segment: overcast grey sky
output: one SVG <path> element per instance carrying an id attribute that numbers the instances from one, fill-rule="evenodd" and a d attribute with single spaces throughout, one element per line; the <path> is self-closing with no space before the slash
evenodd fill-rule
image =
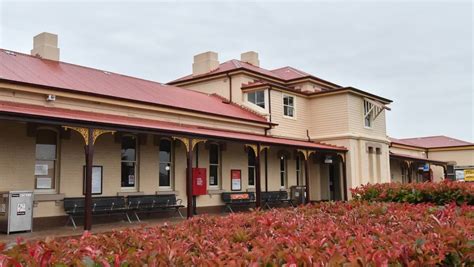
<path id="1" fill-rule="evenodd" d="M 474 142 L 473 109 L 473 6 L 471 1 L 418 2 L 414 3 L 402 1 L 384 2 L 248 2 L 242 3 L 222 2 L 89 2 L 83 1 L 17 2 L 0 0 L 0 47 L 16 51 L 30 53 L 33 35 L 45 31 L 59 34 L 59 45 L 61 49 L 61 60 L 162 82 L 166 82 L 190 73 L 193 55 L 210 50 L 218 52 L 221 62 L 234 58 L 239 59 L 241 52 L 252 50 L 259 52 L 262 67 L 271 69 L 289 65 L 341 85 L 352 86 L 393 100 L 392 111 L 388 112 L 387 125 L 389 135 L 397 138 L 434 135 L 446 135 Z"/>

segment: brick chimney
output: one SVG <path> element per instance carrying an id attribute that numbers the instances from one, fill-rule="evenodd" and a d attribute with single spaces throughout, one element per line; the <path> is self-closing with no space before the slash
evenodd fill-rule
<path id="1" fill-rule="evenodd" d="M 259 67 L 259 64 L 258 53 L 253 51 L 247 51 L 249 52 L 242 53 L 241 56 L 241 61 L 244 62 L 248 63 L 255 66 Z"/>
<path id="2" fill-rule="evenodd" d="M 60 51 L 58 47 L 58 36 L 55 34 L 44 32 L 35 36 L 33 40 L 33 48 L 31 51 L 31 55 L 40 57 L 44 59 L 54 60 L 55 61 L 59 61 L 60 57 Z"/>
<path id="3" fill-rule="evenodd" d="M 209 51 L 194 56 L 193 69 L 193 75 L 197 75 L 207 73 L 218 68 L 219 67 L 218 54 L 215 52 Z"/>

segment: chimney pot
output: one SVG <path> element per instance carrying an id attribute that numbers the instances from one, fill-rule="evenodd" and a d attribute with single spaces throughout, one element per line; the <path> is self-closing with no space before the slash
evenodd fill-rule
<path id="1" fill-rule="evenodd" d="M 259 67 L 259 64 L 258 53 L 254 51 L 247 51 L 249 52 L 242 53 L 241 56 L 241 61 L 244 62 L 248 63 L 255 66 Z"/>
<path id="2" fill-rule="evenodd" d="M 212 51 L 208 51 L 194 56 L 193 69 L 193 75 L 195 75 L 204 74 L 216 69 L 219 67 L 218 55 L 217 53 Z"/>
<path id="3" fill-rule="evenodd" d="M 54 60 L 55 61 L 59 61 L 60 55 L 60 51 L 58 47 L 58 35 L 50 33 L 44 32 L 37 35 L 33 38 L 33 48 L 31 51 L 31 55 L 40 57 L 44 59 Z"/>

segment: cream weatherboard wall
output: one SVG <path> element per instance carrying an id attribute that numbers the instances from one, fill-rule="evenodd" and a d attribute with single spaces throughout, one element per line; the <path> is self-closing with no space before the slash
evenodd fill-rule
<path id="1" fill-rule="evenodd" d="M 309 119 L 310 117 L 310 111 L 307 99 L 291 93 L 284 92 L 277 90 L 270 90 L 271 113 L 272 111 L 271 117 L 272 123 L 275 123 L 279 125 L 270 131 L 272 136 L 288 137 L 295 139 L 307 140 L 307 130 L 309 130 L 311 124 Z M 284 116 L 283 100 L 283 96 L 290 96 L 294 97 L 294 117 L 290 117 Z"/>
<path id="2" fill-rule="evenodd" d="M 456 148 L 458 149 L 444 149 L 446 150 L 441 149 L 435 150 L 437 149 L 430 149 L 428 153 L 429 153 L 429 158 L 434 160 L 445 161 L 449 163 L 454 163 L 458 166 L 474 166 L 474 147 L 467 147 L 469 148 L 462 149 Z"/>
<path id="3" fill-rule="evenodd" d="M 173 188 L 164 191 L 158 187 L 159 161 L 159 147 L 155 144 L 153 135 L 146 135 L 146 139 L 138 148 L 138 161 L 137 186 L 136 190 L 125 190 L 120 187 L 121 167 L 121 145 L 112 134 L 106 134 L 98 138 L 95 146 L 94 165 L 103 166 L 103 196 L 112 196 L 136 192 L 150 194 L 172 192 L 186 202 L 185 178 L 186 162 L 185 146 L 178 141 L 173 142 L 174 161 L 173 166 Z M 27 135 L 27 123 L 0 120 L 0 126 L 5 130 L 0 132 L 0 167 L 2 171 L 0 175 L 0 191 L 13 190 L 34 190 L 35 138 Z M 83 166 L 85 162 L 82 137 L 77 133 L 71 132 L 70 137 L 59 138 L 58 151 L 58 185 L 56 194 L 68 197 L 82 197 L 83 183 Z M 221 152 L 220 163 L 221 168 L 219 186 L 214 190 L 209 189 L 209 194 L 197 198 L 198 207 L 214 206 L 223 205 L 220 195 L 222 191 L 230 191 L 230 170 L 235 169 L 242 170 L 242 191 L 252 191 L 256 189 L 248 186 L 248 177 L 247 154 L 242 143 L 226 142 Z M 268 152 L 268 190 L 275 191 L 283 189 L 287 189 L 296 184 L 296 164 L 295 157 L 291 156 L 287 162 L 287 182 L 285 188 L 280 188 L 279 155 L 283 149 L 287 154 L 294 155 L 294 150 L 281 147 L 271 147 Z M 310 176 L 313 200 L 327 199 L 327 181 L 319 177 L 327 177 L 327 166 L 311 162 L 310 167 Z M 64 216 L 62 201 L 37 200 L 35 205 L 34 212 L 34 217 Z M 209 151 L 204 143 L 198 144 L 199 158 L 198 166 L 206 169 L 209 175 Z M 262 152 L 261 165 L 262 188 L 264 191 L 264 163 Z M 36 195 L 52 194 L 36 190 Z"/>

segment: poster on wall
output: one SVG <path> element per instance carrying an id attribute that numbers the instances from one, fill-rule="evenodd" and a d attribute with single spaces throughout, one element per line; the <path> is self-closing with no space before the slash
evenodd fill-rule
<path id="1" fill-rule="evenodd" d="M 35 164 L 35 175 L 48 175 L 48 165 L 46 164 Z"/>
<path id="2" fill-rule="evenodd" d="M 48 177 L 38 177 L 36 180 L 36 188 L 39 189 L 51 189 L 52 187 L 52 178 Z"/>
<path id="3" fill-rule="evenodd" d="M 98 195 L 102 194 L 103 178 L 103 167 L 101 166 L 93 166 L 92 171 L 92 194 L 94 195 Z M 86 166 L 84 166 L 83 169 L 83 193 L 85 196 L 85 182 L 86 170 Z"/>
<path id="4" fill-rule="evenodd" d="M 231 170 L 231 191 L 241 191 L 242 189 L 242 187 L 241 170 Z"/>

